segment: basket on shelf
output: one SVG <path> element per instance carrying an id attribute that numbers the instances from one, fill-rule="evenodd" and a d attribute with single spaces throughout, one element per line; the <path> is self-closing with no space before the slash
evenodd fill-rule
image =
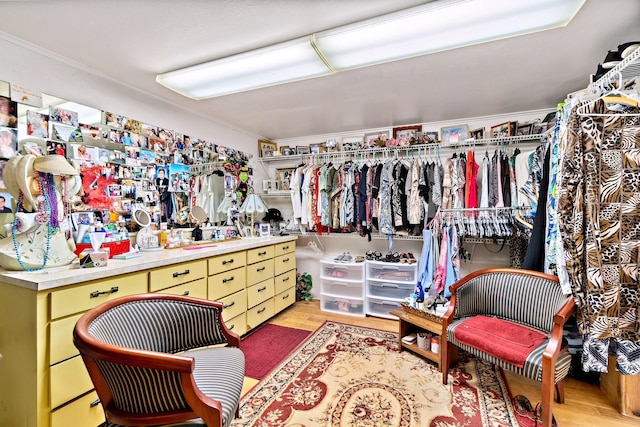
<path id="1" fill-rule="evenodd" d="M 413 307 L 405 302 L 401 302 L 401 306 L 402 306 L 404 310 L 411 314 L 419 316 L 438 323 L 442 323 L 443 321 L 442 317 L 438 316 L 434 313 L 429 312 Z"/>

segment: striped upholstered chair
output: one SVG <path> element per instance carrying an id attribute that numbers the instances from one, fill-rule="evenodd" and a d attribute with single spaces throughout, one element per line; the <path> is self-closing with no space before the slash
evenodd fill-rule
<path id="1" fill-rule="evenodd" d="M 74 331 L 74 344 L 80 351 L 104 410 L 108 427 L 121 426 L 184 426 L 188 425 L 229 426 L 237 412 L 244 377 L 245 359 L 239 347 L 239 336 L 226 328 L 221 317 L 222 303 L 188 297 L 159 294 L 143 294 L 123 297 L 106 302 L 83 315 L 76 324 Z"/>
<path id="2" fill-rule="evenodd" d="M 542 383 L 542 425 L 552 426 L 552 408 L 555 388 L 557 402 L 564 403 L 563 379 L 567 376 L 571 362 L 571 357 L 562 341 L 564 324 L 573 313 L 575 305 L 573 298 L 563 294 L 555 276 L 527 270 L 504 268 L 477 270 L 452 285 L 450 306 L 443 318 L 443 343 L 441 347 L 443 360 L 443 383 L 447 384 L 448 368 L 452 362 L 452 352 L 448 345 L 454 345 L 496 365 Z"/>

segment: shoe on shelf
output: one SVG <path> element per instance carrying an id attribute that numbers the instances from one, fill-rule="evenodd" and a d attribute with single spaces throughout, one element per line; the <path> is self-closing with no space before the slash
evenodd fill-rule
<path id="1" fill-rule="evenodd" d="M 620 63 L 622 59 L 620 54 L 618 50 L 609 50 L 603 62 L 602 63 L 602 67 L 607 70 L 612 68 L 619 64 Z"/>
<path id="2" fill-rule="evenodd" d="M 633 53 L 636 49 L 640 48 L 640 41 L 634 41 L 630 42 L 627 42 L 622 44 L 618 46 L 618 52 L 621 58 L 623 59 L 627 57 Z"/>
<path id="3" fill-rule="evenodd" d="M 351 254 L 348 252 L 347 252 L 343 255 L 342 262 L 346 262 L 348 263 L 353 262 L 353 258 Z"/>
<path id="4" fill-rule="evenodd" d="M 602 64 L 599 64 L 596 72 L 593 77 L 593 82 L 595 82 L 597 81 L 606 74 L 608 70 L 603 67 Z"/>
<path id="5" fill-rule="evenodd" d="M 339 255 L 337 255 L 334 259 L 334 261 L 339 262 L 343 262 L 344 258 L 346 254 L 347 253 L 343 253 Z"/>

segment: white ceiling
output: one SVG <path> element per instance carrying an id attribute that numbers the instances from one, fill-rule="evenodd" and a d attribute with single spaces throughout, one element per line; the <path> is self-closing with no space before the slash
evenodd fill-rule
<path id="1" fill-rule="evenodd" d="M 563 28 L 341 73 L 330 76 L 201 101 L 192 100 L 178 95 L 155 82 L 156 74 L 268 45 L 419 4 L 425 0 L 221 0 L 51 0 L 47 1 L 0 1 L 0 31 L 50 52 L 64 61 L 166 100 L 177 106 L 214 120 L 247 130 L 268 139 L 278 139 L 473 117 L 553 107 L 569 92 L 584 88 L 609 49 L 627 41 L 640 40 L 640 0 L 589 0 L 570 24 Z"/>

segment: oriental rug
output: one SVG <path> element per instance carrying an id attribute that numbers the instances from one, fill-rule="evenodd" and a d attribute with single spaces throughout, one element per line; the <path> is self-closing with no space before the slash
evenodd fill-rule
<path id="1" fill-rule="evenodd" d="M 328 321 L 303 342 L 296 350 L 243 397 L 240 404 L 239 417 L 231 425 L 235 427 L 316 426 L 404 426 L 409 427 L 432 426 L 518 426 L 505 379 L 500 369 L 461 351 L 458 364 L 450 370 L 448 385 L 443 385 L 436 365 L 409 351 L 398 352 L 398 335 L 395 333 Z"/>
<path id="2" fill-rule="evenodd" d="M 259 328 L 242 339 L 240 347 L 245 355 L 245 376 L 256 379 L 261 379 L 283 361 L 305 338 L 311 334 L 311 331 L 287 327 L 268 323 L 259 327 Z"/>

